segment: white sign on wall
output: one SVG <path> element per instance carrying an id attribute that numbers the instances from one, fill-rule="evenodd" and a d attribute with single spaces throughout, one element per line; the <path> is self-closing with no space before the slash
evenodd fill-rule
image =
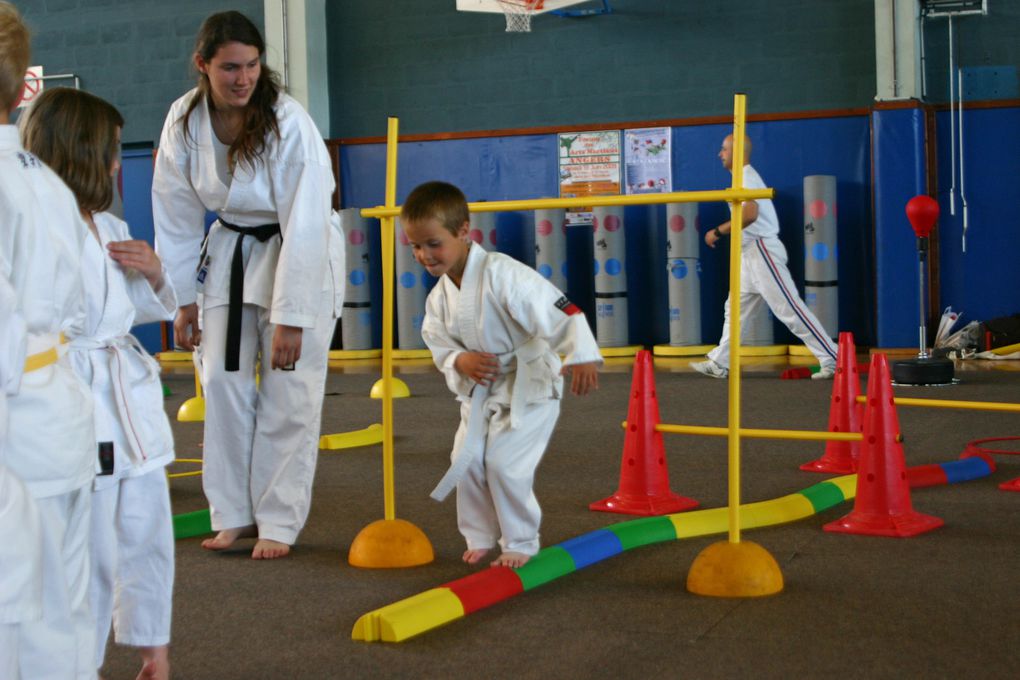
<path id="1" fill-rule="evenodd" d="M 23 108 L 29 105 L 36 96 L 43 90 L 44 82 L 41 78 L 45 75 L 43 66 L 30 66 L 27 70 L 25 76 L 25 82 L 26 84 L 22 101 L 19 103 L 18 108 Z"/>

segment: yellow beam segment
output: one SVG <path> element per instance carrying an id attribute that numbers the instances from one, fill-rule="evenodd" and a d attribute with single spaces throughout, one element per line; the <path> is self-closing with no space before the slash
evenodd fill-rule
<path id="1" fill-rule="evenodd" d="M 352 631 L 352 639 L 369 642 L 381 641 L 388 642 L 400 642 L 414 636 L 445 624 L 464 616 L 463 606 L 459 598 L 447 588 L 439 587 L 421 593 L 365 614 L 358 619 Z"/>
<path id="2" fill-rule="evenodd" d="M 975 410 L 1011 412 L 1020 413 L 1020 403 L 998 402 L 968 401 L 894 397 L 893 401 L 896 406 L 912 406 L 934 408 Z M 857 396 L 857 402 L 866 404 L 867 396 Z"/>
<path id="3" fill-rule="evenodd" d="M 862 441 L 864 436 L 860 433 L 775 429 L 745 428 L 740 428 L 739 433 L 741 437 L 769 439 L 798 440 L 825 441 Z M 722 427 L 661 424 L 656 426 L 655 430 L 664 433 L 715 436 L 728 436 L 731 429 Z"/>
<path id="4" fill-rule="evenodd" d="M 727 202 L 774 198 L 774 188 L 735 191 L 731 189 L 719 190 L 628 195 L 602 196 L 587 196 L 582 200 L 585 206 L 644 205 L 666 203 L 697 202 Z M 534 199 L 481 202 L 468 203 L 469 212 L 493 212 L 558 208 L 572 208 L 578 206 L 579 198 L 540 198 Z M 362 209 L 361 216 L 371 218 L 395 217 L 400 214 L 400 206 L 382 206 L 380 207 Z"/>

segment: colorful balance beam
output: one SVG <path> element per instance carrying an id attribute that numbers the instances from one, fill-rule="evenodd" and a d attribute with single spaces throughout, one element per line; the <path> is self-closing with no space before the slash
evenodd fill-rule
<path id="1" fill-rule="evenodd" d="M 626 521 L 597 530 L 544 549 L 520 568 L 494 567 L 477 572 L 365 614 L 354 625 L 351 639 L 365 641 L 401 642 L 628 550 L 656 543 L 726 532 L 728 528 L 728 508 L 724 507 Z M 741 529 L 770 526 L 795 521 L 827 510 L 855 497 L 856 475 L 847 475 L 816 484 L 799 492 L 771 500 L 741 505 Z M 988 476 L 994 468 L 986 458 L 974 457 L 958 461 L 907 469 L 908 481 L 915 486 L 962 482 Z"/>

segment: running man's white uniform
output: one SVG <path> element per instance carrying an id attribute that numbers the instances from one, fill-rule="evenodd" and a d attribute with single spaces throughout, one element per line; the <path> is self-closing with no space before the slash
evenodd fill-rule
<path id="1" fill-rule="evenodd" d="M 227 148 L 214 136 L 207 102 L 202 102 L 192 111 L 186 136 L 182 117 L 196 90 L 173 103 L 163 128 L 152 187 L 157 249 L 172 280 L 181 307 L 198 301 L 202 331 L 202 380 L 206 400 L 203 480 L 214 531 L 257 524 L 259 537 L 293 545 L 307 517 L 316 462 L 329 346 L 343 303 L 344 242 L 337 215 L 330 213 L 334 181 L 327 148 L 308 114 L 290 97 L 281 93 L 275 109 L 281 136 L 269 135 L 262 159 L 254 168 L 240 161 L 231 174 L 227 164 Z M 236 246 L 243 275 L 240 346 L 236 348 L 239 370 L 226 370 L 231 270 Z M 292 370 L 270 370 L 271 343 L 276 324 L 302 327 L 301 357 Z M 279 233 L 263 240 L 235 231 L 277 225 Z M 203 244 L 206 211 L 219 215 Z M 256 387 L 256 363 L 260 354 L 260 385 Z"/>
<path id="2" fill-rule="evenodd" d="M 835 368 L 837 349 L 816 317 L 802 300 L 788 270 L 786 250 L 779 238 L 779 222 L 771 199 L 757 199 L 758 217 L 754 222 L 742 228 L 740 320 L 742 329 L 747 328 L 750 320 L 763 302 L 768 305 L 775 317 L 784 323 L 792 333 L 802 340 L 823 367 Z M 728 295 L 724 309 L 724 324 L 719 345 L 709 352 L 707 357 L 723 368 L 729 368 L 729 339 L 730 299 Z M 759 174 L 749 163 L 743 168 L 745 189 L 762 189 L 767 188 Z"/>
<path id="3" fill-rule="evenodd" d="M 168 486 L 164 468 L 175 458 L 172 432 L 164 408 L 159 365 L 129 332 L 135 324 L 172 320 L 178 305 L 168 276 L 157 293 L 138 271 L 127 271 L 108 256 L 107 243 L 132 239 L 126 223 L 107 212 L 93 215 L 100 241 L 90 235 L 85 239 L 82 261 L 86 314 L 84 332 L 70 343 L 69 358 L 77 374 L 91 388 L 94 400 L 96 440 L 113 444 L 113 467 L 110 474 L 103 474 L 97 459 L 92 505 L 91 572 L 90 601 L 96 621 L 95 668 L 101 668 L 112 621 L 117 643 L 135 646 L 157 646 L 169 644 L 174 563 L 174 543 Z"/>
<path id="4" fill-rule="evenodd" d="M 79 264 L 87 228 L 79 213 L 75 197 L 54 172 L 20 146 L 16 127 L 0 125 L 0 223 L 0 277 L 9 281 L 16 297 L 16 311 L 26 322 L 28 355 L 51 356 L 53 361 L 23 374 L 18 393 L 7 401 L 11 425 L 7 441 L 7 466 L 22 480 L 37 503 L 42 519 L 43 548 L 61 556 L 54 569 L 43 569 L 43 619 L 21 626 L 21 675 L 34 679 L 94 678 L 94 623 L 88 604 L 89 559 L 88 544 L 92 484 L 96 454 L 91 393 L 71 369 L 62 335 L 71 339 L 81 332 L 84 317 Z"/>
<path id="5" fill-rule="evenodd" d="M 470 550 L 492 548 L 498 541 L 503 551 L 533 555 L 538 552 L 541 511 L 533 490 L 534 473 L 544 453 L 559 414 L 564 379 L 560 369 L 565 365 L 603 361 L 598 346 L 583 314 L 555 286 L 531 268 L 501 253 L 487 253 L 479 244 L 471 244 L 460 288 L 444 274 L 428 296 L 422 334 L 449 387 L 461 403 L 461 422 L 454 441 L 452 468 L 464 467 L 456 481 L 458 524 Z M 458 372 L 453 364 L 463 351 L 482 351 L 496 355 L 503 370 L 486 390 Z M 468 426 L 473 417 L 477 419 L 477 428 Z"/>

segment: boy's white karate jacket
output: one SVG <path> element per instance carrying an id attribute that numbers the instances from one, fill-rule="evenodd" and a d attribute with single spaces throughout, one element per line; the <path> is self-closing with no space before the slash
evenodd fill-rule
<path id="1" fill-rule="evenodd" d="M 16 297 L 16 309 L 26 323 L 28 356 L 57 348 L 61 360 L 23 375 L 18 394 L 9 401 L 10 420 L 14 425 L 8 434 L 7 464 L 37 498 L 60 495 L 92 483 L 96 453 L 92 421 L 92 401 L 90 393 L 74 373 L 66 358 L 61 333 L 69 339 L 80 333 L 84 318 L 79 263 L 87 228 L 78 211 L 76 199 L 54 172 L 20 146 L 16 127 L 0 125 L 0 215 L 4 215 L 4 228 L 0 230 L 0 276 L 9 280 Z"/>
<path id="2" fill-rule="evenodd" d="M 163 407 L 163 397 L 159 365 L 129 332 L 134 325 L 173 319 L 177 308 L 176 298 L 168 276 L 158 294 L 154 292 L 145 277 L 136 271 L 126 271 L 107 254 L 107 243 L 131 239 L 127 223 L 104 211 L 93 216 L 101 242 L 90 235 L 86 238 L 82 257 L 86 315 L 84 332 L 70 343 L 69 358 L 76 373 L 91 387 L 95 403 L 96 441 L 114 443 L 114 466 L 112 475 L 96 476 L 95 488 L 109 486 L 126 476 L 138 476 L 173 462 L 174 450 L 171 428 Z"/>
<path id="3" fill-rule="evenodd" d="M 37 619 L 41 616 L 42 584 L 40 572 L 42 557 L 41 531 L 38 511 L 22 483 L 6 468 L 4 452 L 8 426 L 7 396 L 16 392 L 25 360 L 25 325 L 15 311 L 15 296 L 6 280 L 0 277 L 0 373 L 0 580 L 3 586 L 0 590 L 0 627 L 9 624 Z M 5 649 L 0 642 L 0 655 L 16 655 L 13 649 Z M 0 670 L 5 668 L 0 661 Z"/>
<path id="4" fill-rule="evenodd" d="M 603 360 L 584 315 L 557 288 L 531 268 L 501 253 L 487 253 L 479 244 L 471 244 L 460 288 L 444 275 L 428 296 L 422 334 L 451 390 L 462 403 L 462 420 L 456 436 L 451 468 L 432 496 L 441 500 L 456 484 L 459 527 L 470 549 L 491 548 L 498 539 L 504 551 L 536 554 L 541 513 L 532 489 L 533 474 L 545 450 L 557 418 L 563 386 L 562 366 Z M 487 388 L 460 374 L 454 366 L 457 356 L 466 350 L 494 353 L 502 366 L 501 373 Z"/>

